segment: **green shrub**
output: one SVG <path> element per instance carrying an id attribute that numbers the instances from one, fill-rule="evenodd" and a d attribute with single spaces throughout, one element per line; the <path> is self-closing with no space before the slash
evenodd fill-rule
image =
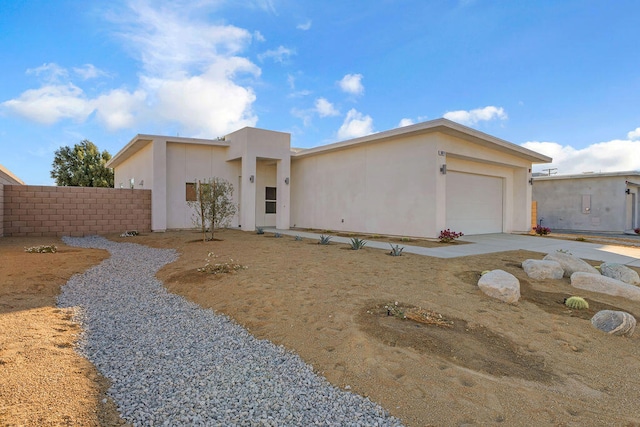
<path id="1" fill-rule="evenodd" d="M 357 250 L 361 249 L 365 246 L 367 242 L 365 240 L 355 237 L 353 238 L 352 238 L 350 243 L 351 245 L 351 249 L 353 250 Z"/>

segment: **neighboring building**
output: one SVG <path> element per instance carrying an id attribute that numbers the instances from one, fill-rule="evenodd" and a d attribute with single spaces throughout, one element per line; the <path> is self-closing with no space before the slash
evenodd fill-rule
<path id="1" fill-rule="evenodd" d="M 3 166 L 0 163 L 0 184 L 7 185 L 25 185 L 25 183 L 20 179 Z"/>
<path id="2" fill-rule="evenodd" d="M 215 176 L 226 179 L 234 185 L 239 211 L 232 225 L 252 232 L 258 226 L 275 226 L 281 229 L 295 227 L 409 236 L 435 237 L 445 228 L 470 234 L 529 231 L 531 222 L 531 163 L 550 163 L 550 158 L 519 146 L 447 120 L 438 119 L 320 147 L 298 150 L 291 150 L 289 134 L 254 128 L 244 128 L 217 140 L 211 140 L 149 135 L 138 135 L 110 160 L 107 166 L 115 170 L 115 186 L 152 189 L 152 230 L 192 228 L 192 212 L 186 201 L 193 196 L 193 184 L 199 180 Z"/>
<path id="3" fill-rule="evenodd" d="M 640 184 L 640 171 L 610 173 L 588 173 L 577 175 L 558 175 L 533 178 L 533 199 L 537 205 L 538 225 L 542 219 L 542 224 L 554 230 L 566 230 L 612 232 L 622 233 L 640 227 L 640 201 L 638 197 Z"/>

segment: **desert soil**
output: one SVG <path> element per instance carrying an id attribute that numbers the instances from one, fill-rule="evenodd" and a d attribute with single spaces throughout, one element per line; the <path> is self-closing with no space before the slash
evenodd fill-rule
<path id="1" fill-rule="evenodd" d="M 109 256 L 106 251 L 68 247 L 57 238 L 16 238 L 2 237 L 0 241 L 0 426 L 117 426 L 125 424 L 120 418 L 114 404 L 106 395 L 109 382 L 98 373 L 94 366 L 73 350 L 80 330 L 77 324 L 72 321 L 72 311 L 56 308 L 56 298 L 62 285 L 74 274 L 82 272 Z M 27 253 L 23 248 L 54 244 L 58 249 L 57 253 Z"/>
<path id="2" fill-rule="evenodd" d="M 571 288 L 568 279 L 536 281 L 528 278 L 519 265 L 527 258 L 541 259 L 544 255 L 523 250 L 445 260 L 410 254 L 392 258 L 386 251 L 369 248 L 355 251 L 336 243 L 318 246 L 317 241 L 225 230 L 216 234 L 217 241 L 202 242 L 198 233 L 190 231 L 157 233 L 133 237 L 108 236 L 113 240 L 176 249 L 182 256 L 157 274 L 170 291 L 232 318 L 256 336 L 284 346 L 299 355 L 336 386 L 370 397 L 409 426 L 448 425 L 615 425 L 640 426 L 640 356 L 640 332 L 630 338 L 609 336 L 593 328 L 588 320 L 600 309 L 619 309 L 640 316 L 640 303 Z M 0 386 L 0 424 L 115 425 L 120 422 L 110 401 L 103 405 L 105 382 L 87 361 L 73 353 L 72 345 L 78 332 L 67 312 L 55 309 L 55 294 L 70 275 L 102 260 L 104 252 L 60 246 L 57 254 L 25 254 L 22 247 L 50 242 L 44 239 L 0 239 Z M 476 286 L 481 271 L 500 268 L 519 278 L 523 294 L 519 304 L 509 305 L 485 296 Z M 231 273 L 213 275 L 200 272 L 208 257 L 211 263 L 235 262 L 248 268 Z M 562 304 L 563 298 L 578 294 L 590 302 L 589 310 L 570 310 Z M 432 323 L 423 323 L 388 314 L 419 312 L 431 312 Z"/>

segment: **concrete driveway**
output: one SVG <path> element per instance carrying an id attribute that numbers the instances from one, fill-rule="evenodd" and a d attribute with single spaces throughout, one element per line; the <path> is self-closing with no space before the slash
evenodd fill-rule
<path id="1" fill-rule="evenodd" d="M 404 248 L 404 252 L 440 258 L 451 258 L 515 250 L 527 250 L 545 254 L 559 250 L 565 250 L 582 259 L 623 264 L 640 268 L 640 247 L 628 247 L 558 239 L 546 237 L 500 233 L 483 235 L 465 236 L 459 239 L 470 244 L 454 245 L 445 245 L 435 248 L 424 248 L 400 243 L 399 245 Z M 294 236 L 299 235 L 304 238 L 319 239 L 320 234 L 291 230 L 278 230 L 274 228 L 264 228 L 265 232 L 278 232 L 284 235 Z M 367 247 L 390 250 L 389 244 L 385 242 L 367 241 Z M 349 244 L 351 238 L 333 236 L 330 242 Z"/>

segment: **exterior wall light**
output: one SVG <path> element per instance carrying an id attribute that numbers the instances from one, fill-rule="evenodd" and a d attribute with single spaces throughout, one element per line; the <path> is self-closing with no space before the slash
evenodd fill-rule
<path id="1" fill-rule="evenodd" d="M 630 194 L 631 194 L 630 190 L 628 187 L 625 191 L 625 193 L 629 195 Z"/>
<path id="2" fill-rule="evenodd" d="M 255 180 L 255 179 L 254 175 L 250 175 L 249 180 L 252 184 Z"/>
<path id="3" fill-rule="evenodd" d="M 447 173 L 447 168 L 446 164 L 442 164 L 444 165 L 441 165 L 440 169 L 440 173 L 444 175 Z"/>
<path id="4" fill-rule="evenodd" d="M 290 177 L 286 177 L 284 181 L 286 185 L 287 184 L 288 185 L 290 181 L 289 178 Z"/>
<path id="5" fill-rule="evenodd" d="M 142 188 L 144 185 L 144 180 L 141 180 L 139 184 Z"/>

